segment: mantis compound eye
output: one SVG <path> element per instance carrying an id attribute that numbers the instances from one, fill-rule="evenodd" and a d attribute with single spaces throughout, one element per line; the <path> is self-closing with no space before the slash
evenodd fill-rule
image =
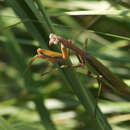
<path id="1" fill-rule="evenodd" d="M 54 44 L 58 44 L 59 40 L 58 41 L 57 35 L 56 35 L 52 33 L 49 35 L 50 41 L 49 42 L 49 46 L 53 45 Z"/>

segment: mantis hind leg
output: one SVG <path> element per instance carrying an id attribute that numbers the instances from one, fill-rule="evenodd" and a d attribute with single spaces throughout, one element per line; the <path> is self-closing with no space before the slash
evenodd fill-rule
<path id="1" fill-rule="evenodd" d="M 97 104 L 99 98 L 101 93 L 102 85 L 102 80 L 103 76 L 102 75 L 98 75 L 91 73 L 86 65 L 86 61 L 82 56 L 78 55 L 77 56 L 78 58 L 80 63 L 81 63 L 82 66 L 80 67 L 82 67 L 86 70 L 87 74 L 87 76 L 91 77 L 97 80 L 98 84 L 99 87 L 98 92 L 96 99 L 96 103 L 94 112 L 94 116 L 96 116 Z"/>
<path id="2" fill-rule="evenodd" d="M 99 98 L 101 93 L 102 87 L 102 77 L 103 79 L 102 75 L 100 75 L 97 77 L 98 87 L 99 85 L 98 92 L 96 99 L 96 103 L 95 107 L 94 116 L 96 117 L 97 104 Z"/>

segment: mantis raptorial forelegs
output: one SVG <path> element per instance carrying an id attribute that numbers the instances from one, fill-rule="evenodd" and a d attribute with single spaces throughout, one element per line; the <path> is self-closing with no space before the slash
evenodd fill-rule
<path id="1" fill-rule="evenodd" d="M 28 65 L 29 68 L 30 66 L 34 61 L 35 59 L 40 58 L 44 59 L 51 62 L 63 62 L 67 59 L 69 55 L 67 49 L 64 45 L 61 44 L 61 53 L 48 50 L 39 48 L 37 49 L 37 53 L 31 60 Z M 75 68 L 82 67 L 85 65 L 81 63 L 82 64 L 76 65 L 71 66 L 65 65 L 60 66 L 60 68 Z"/>

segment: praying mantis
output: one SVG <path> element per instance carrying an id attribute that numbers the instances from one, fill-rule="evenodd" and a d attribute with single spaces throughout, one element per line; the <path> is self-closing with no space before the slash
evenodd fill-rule
<path id="1" fill-rule="evenodd" d="M 101 91 L 102 83 L 102 75 L 96 75 L 91 73 L 88 69 L 86 65 L 86 59 L 90 58 L 87 52 L 79 48 L 75 45 L 73 44 L 71 40 L 65 40 L 64 38 L 51 33 L 49 37 L 50 38 L 49 45 L 50 46 L 58 44 L 62 45 L 61 46 L 61 53 L 57 52 L 44 49 L 38 48 L 37 50 L 37 54 L 33 57 L 28 65 L 29 68 L 32 63 L 33 63 L 35 59 L 40 58 L 44 59 L 50 62 L 63 62 L 68 59 L 69 55 L 68 50 L 66 49 L 70 49 L 74 51 L 79 60 L 80 64 L 76 65 L 68 66 L 70 65 L 61 65 L 60 67 L 61 69 L 68 68 L 76 68 L 81 67 L 87 70 L 87 75 L 96 79 L 97 79 L 99 87 L 99 89 L 97 98 L 97 100 L 99 96 Z"/>

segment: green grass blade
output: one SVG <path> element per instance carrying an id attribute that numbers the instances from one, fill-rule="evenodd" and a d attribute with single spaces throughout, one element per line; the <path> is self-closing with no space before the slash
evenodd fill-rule
<path id="1" fill-rule="evenodd" d="M 125 36 L 121 36 L 109 33 L 105 33 L 92 30 L 89 30 L 89 32 L 93 32 L 97 34 L 101 34 L 102 35 L 111 37 L 116 38 L 122 39 L 125 40 L 130 40 L 130 38 Z"/>
<path id="2" fill-rule="evenodd" d="M 120 17 L 124 16 L 129 17 L 130 15 L 130 10 L 126 9 L 124 10 L 96 10 L 82 11 L 71 11 L 58 14 L 61 15 L 72 15 L 70 16 L 74 15 L 72 16 L 77 15 L 106 15 L 119 16 L 117 17 L 121 16 Z"/>
<path id="3" fill-rule="evenodd" d="M 36 98 L 34 101 L 36 109 L 40 116 L 42 122 L 47 130 L 56 130 L 56 128 L 52 122 L 51 119 L 50 114 L 47 109 L 44 105 L 43 102 L 43 98 L 41 97 L 42 98 L 38 97 L 40 98 Z"/>

